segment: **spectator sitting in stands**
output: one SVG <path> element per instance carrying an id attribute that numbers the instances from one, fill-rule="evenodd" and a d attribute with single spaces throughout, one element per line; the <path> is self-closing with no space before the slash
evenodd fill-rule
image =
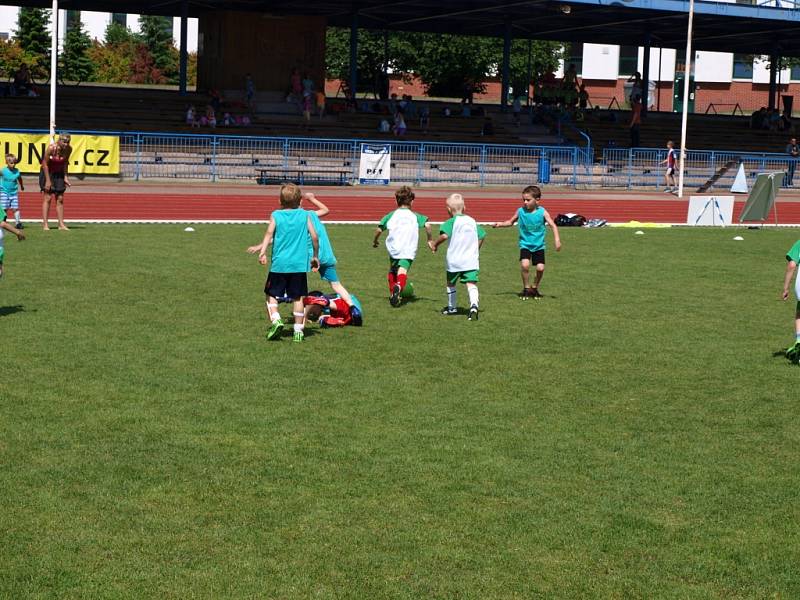
<path id="1" fill-rule="evenodd" d="M 781 129 L 784 131 L 794 131 L 794 125 L 790 115 L 788 111 L 784 110 L 781 116 L 781 125 L 782 125 Z"/>
<path id="2" fill-rule="evenodd" d="M 398 106 L 397 97 L 397 93 L 392 93 L 388 104 L 389 114 L 394 115 L 396 114 Z"/>
<path id="3" fill-rule="evenodd" d="M 196 115 L 196 110 L 194 105 L 190 105 L 187 109 L 185 117 L 185 121 L 187 125 L 194 127 L 198 126 Z"/>
<path id="4" fill-rule="evenodd" d="M 215 128 L 217 124 L 216 116 L 215 115 L 215 111 L 212 105 L 208 105 L 206 109 L 206 113 L 205 117 L 207 125 L 212 128 Z"/>
<path id="5" fill-rule="evenodd" d="M 781 118 L 777 110 L 770 108 L 768 114 L 768 126 L 767 128 L 771 131 L 777 131 L 779 128 L 781 122 Z"/>
<path id="6" fill-rule="evenodd" d="M 33 90 L 32 82 L 29 70 L 27 65 L 23 63 L 15 73 L 13 80 L 12 95 L 21 96 L 29 96 Z"/>
<path id="7" fill-rule="evenodd" d="M 464 117 L 471 117 L 472 113 L 471 108 L 469 104 L 467 104 L 465 100 L 461 100 L 461 116 Z"/>
<path id="8" fill-rule="evenodd" d="M 382 118 L 380 122 L 378 127 L 378 131 L 382 133 L 387 133 L 390 131 L 391 127 L 388 120 L 386 118 Z"/>
<path id="9" fill-rule="evenodd" d="M 223 116 L 222 124 L 227 127 L 235 124 L 235 121 L 229 112 L 225 112 Z"/>
<path id="10" fill-rule="evenodd" d="M 430 110 L 428 105 L 423 105 L 419 113 L 419 121 L 420 127 L 423 131 L 423 132 L 427 133 L 429 127 L 430 121 Z"/>
<path id="11" fill-rule="evenodd" d="M 493 122 L 491 117 L 487 116 L 483 124 L 481 132 L 481 136 L 494 136 L 494 129 Z"/>
<path id="12" fill-rule="evenodd" d="M 414 118 L 417 113 L 417 109 L 415 103 L 414 103 L 411 95 L 407 95 L 406 98 L 405 114 L 410 118 Z"/>
<path id="13" fill-rule="evenodd" d="M 451 110 L 449 106 L 445 106 L 443 110 L 443 116 L 446 117 L 450 117 L 451 115 Z"/>
<path id="14" fill-rule="evenodd" d="M 751 116 L 750 121 L 750 128 L 758 130 L 763 128 L 763 123 L 766 112 L 766 108 L 762 106 L 759 110 L 755 111 Z"/>
<path id="15" fill-rule="evenodd" d="M 211 89 L 209 92 L 210 99 L 209 104 L 215 112 L 220 110 L 222 103 L 222 97 L 219 91 L 215 89 Z"/>
<path id="16" fill-rule="evenodd" d="M 394 126 L 393 128 L 395 136 L 402 137 L 405 135 L 407 127 L 402 109 L 399 106 L 394 118 Z"/>

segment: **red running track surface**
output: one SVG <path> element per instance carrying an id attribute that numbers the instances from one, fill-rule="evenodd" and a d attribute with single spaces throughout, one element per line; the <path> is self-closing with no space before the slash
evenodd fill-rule
<path id="1" fill-rule="evenodd" d="M 278 207 L 276 196 L 231 193 L 211 194 L 167 194 L 137 191 L 130 193 L 97 193 L 96 192 L 67 193 L 65 200 L 65 215 L 68 221 L 93 220 L 122 220 L 137 221 L 160 220 L 266 221 L 270 212 Z M 571 197 L 561 196 L 543 200 L 542 205 L 553 215 L 565 212 L 579 213 L 587 218 L 603 218 L 612 224 L 631 221 L 666 223 L 686 223 L 687 201 L 669 198 L 660 200 L 625 198 L 618 199 L 582 197 Z M 325 195 L 324 200 L 331 210 L 326 221 L 364 221 L 375 222 L 397 206 L 388 194 L 374 195 Z M 490 222 L 510 218 L 521 204 L 517 198 L 468 197 L 466 199 L 468 213 L 479 221 Z M 432 197 L 419 194 L 413 208 L 436 222 L 448 219 L 444 204 L 444 193 Z M 41 214 L 41 196 L 37 193 L 27 192 L 20 195 L 23 218 L 39 218 Z M 800 224 L 800 202 L 785 202 L 778 205 L 779 224 Z M 734 207 L 734 222 L 736 222 L 744 204 L 739 200 Z M 51 219 L 55 217 L 55 209 L 51 207 Z"/>

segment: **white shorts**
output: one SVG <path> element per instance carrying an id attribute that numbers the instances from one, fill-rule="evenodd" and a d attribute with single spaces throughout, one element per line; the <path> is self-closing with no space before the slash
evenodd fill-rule
<path id="1" fill-rule="evenodd" d="M 798 275 L 797 277 L 796 275 L 795 288 L 795 292 L 797 300 L 800 304 L 800 275 Z"/>
<path id="2" fill-rule="evenodd" d="M 18 193 L 9 194 L 9 193 L 0 190 L 0 206 L 5 210 L 11 209 L 18 210 L 19 206 L 19 202 Z"/>

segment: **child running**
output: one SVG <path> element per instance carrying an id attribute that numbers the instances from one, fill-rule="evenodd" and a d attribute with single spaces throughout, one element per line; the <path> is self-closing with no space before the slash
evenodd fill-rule
<path id="1" fill-rule="evenodd" d="M 407 186 L 403 186 L 396 191 L 395 196 L 398 208 L 383 217 L 375 231 L 373 247 L 378 247 L 379 239 L 384 229 L 389 231 L 385 244 L 389 253 L 390 267 L 387 277 L 390 293 L 389 303 L 394 307 L 398 306 L 401 301 L 401 295 L 407 284 L 407 275 L 415 258 L 419 240 L 419 227 L 425 227 L 428 247 L 433 250 L 431 226 L 426 216 L 415 213 L 411 209 L 415 196 L 412 190 Z"/>
<path id="2" fill-rule="evenodd" d="M 440 234 L 433 244 L 433 253 L 444 241 L 449 240 L 446 258 L 446 276 L 448 305 L 441 311 L 443 315 L 457 315 L 456 285 L 459 281 L 466 284 L 470 304 L 468 320 L 477 320 L 479 311 L 479 294 L 477 284 L 479 280 L 479 251 L 485 237 L 485 231 L 470 217 L 464 214 L 465 206 L 463 196 L 457 193 L 449 195 L 446 201 L 446 208 L 451 217 L 440 226 Z"/>
<path id="3" fill-rule="evenodd" d="M 271 242 L 273 246 L 270 268 L 265 285 L 265 293 L 267 297 L 267 312 L 271 322 L 267 335 L 268 340 L 279 340 L 284 326 L 278 310 L 278 298 L 285 296 L 291 298 L 293 305 L 294 328 L 293 342 L 302 342 L 304 338 L 304 316 L 303 297 L 307 295 L 307 274 L 309 267 L 308 236 L 312 243 L 311 271 L 319 267 L 319 240 L 309 215 L 306 211 L 300 209 L 301 195 L 300 188 L 293 184 L 284 184 L 280 191 L 280 199 L 281 209 L 272 212 L 268 228 L 261 244 L 249 247 L 247 251 L 252 254 L 258 253 L 259 262 L 263 265 L 267 264 L 266 251 Z"/>
<path id="4" fill-rule="evenodd" d="M 4 230 L 14 234 L 19 241 L 25 240 L 25 236 L 21 230 L 11 225 L 6 222 L 6 214 L 4 209 L 0 208 L 0 278 L 2 278 L 4 271 Z"/>
<path id="5" fill-rule="evenodd" d="M 333 290 L 346 304 L 352 312 L 352 319 L 356 324 L 361 325 L 361 312 L 359 304 L 354 302 L 351 296 L 339 280 L 336 268 L 337 261 L 325 227 L 320 218 L 326 216 L 329 212 L 328 207 L 316 198 L 312 192 L 303 194 L 303 198 L 315 206 L 317 210 L 306 210 L 319 238 L 319 275 L 323 280 L 328 282 Z M 311 250 L 311 244 L 309 239 L 309 250 Z"/>
<path id="6" fill-rule="evenodd" d="M 24 191 L 24 186 L 20 171 L 16 167 L 17 159 L 14 154 L 10 153 L 6 155 L 6 166 L 0 172 L 0 207 L 5 211 L 14 210 L 15 227 L 18 229 L 23 229 L 19 207 L 19 201 L 18 190 Z"/>
<path id="7" fill-rule="evenodd" d="M 665 193 L 672 193 L 678 190 L 675 180 L 676 154 L 674 148 L 674 142 L 670 139 L 667 143 L 667 154 L 665 159 L 658 164 L 662 165 L 666 164 L 667 168 L 664 177 L 666 186 L 664 190 Z"/>
<path id="8" fill-rule="evenodd" d="M 795 309 L 795 343 L 786 350 L 786 356 L 792 363 L 796 364 L 800 363 L 800 276 L 795 279 L 795 294 L 797 302 Z M 788 300 L 790 294 L 789 289 L 792 278 L 796 272 L 798 263 L 800 263 L 800 239 L 791 248 L 786 255 L 787 264 L 782 295 L 783 301 Z"/>
<path id="9" fill-rule="evenodd" d="M 545 267 L 545 240 L 546 224 L 550 226 L 553 231 L 556 251 L 560 251 L 562 245 L 560 239 L 558 228 L 549 214 L 544 208 L 538 204 L 541 197 L 541 189 L 537 186 L 528 186 L 522 192 L 523 207 L 519 208 L 514 216 L 506 221 L 495 223 L 493 227 L 509 227 L 518 222 L 519 230 L 520 264 L 523 289 L 520 295 L 524 299 L 531 297 L 538 299 L 542 297 L 539 290 Z M 536 270 L 534 285 L 529 287 L 530 269 L 532 262 L 535 266 Z"/>
<path id="10" fill-rule="evenodd" d="M 318 321 L 320 328 L 351 326 L 361 326 L 363 322 L 361 316 L 362 312 L 358 298 L 353 295 L 351 299 L 359 309 L 358 313 L 359 317 L 357 322 L 353 316 L 352 306 L 348 306 L 344 300 L 337 294 L 333 295 L 324 295 L 319 292 L 310 292 L 308 296 L 303 299 L 305 310 L 306 319 L 313 322 Z"/>

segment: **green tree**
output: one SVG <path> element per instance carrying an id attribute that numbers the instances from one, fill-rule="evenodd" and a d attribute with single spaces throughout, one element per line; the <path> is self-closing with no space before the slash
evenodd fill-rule
<path id="1" fill-rule="evenodd" d="M 564 58 L 565 52 L 565 45 L 561 43 L 538 40 L 532 40 L 530 46 L 530 77 L 534 80 L 538 80 L 547 73 L 554 72 L 558 69 L 560 59 Z M 510 59 L 510 79 L 515 95 L 519 94 L 524 95 L 530 82 L 528 78 L 528 40 L 512 40 Z M 502 64 L 502 41 L 501 43 L 498 64 Z"/>
<path id="2" fill-rule="evenodd" d="M 50 11 L 43 9 L 22 7 L 19 12 L 15 38 L 24 53 L 24 61 L 30 68 L 32 77 L 37 78 L 46 76 L 49 71 L 51 36 L 49 31 Z"/>
<path id="3" fill-rule="evenodd" d="M 175 59 L 174 46 L 171 30 L 173 21 L 167 17 L 148 15 L 141 15 L 139 19 L 141 31 L 141 37 L 153 61 L 153 67 L 159 71 L 160 77 L 177 83 L 178 67 Z"/>
<path id="4" fill-rule="evenodd" d="M 88 52 L 92 45 L 92 41 L 84 29 L 80 20 L 76 20 L 70 26 L 67 32 L 64 44 L 64 48 L 61 58 L 62 71 L 61 75 L 63 79 L 77 82 L 90 81 L 94 75 L 95 67 Z"/>
<path id="5" fill-rule="evenodd" d="M 116 22 L 110 22 L 105 31 L 104 43 L 108 46 L 119 46 L 129 44 L 134 44 L 140 42 L 141 38 L 128 27 Z"/>
<path id="6" fill-rule="evenodd" d="M 502 41 L 492 38 L 449 35 L 417 34 L 417 46 L 419 50 L 415 60 L 416 66 L 415 71 L 425 85 L 426 93 L 430 96 L 461 97 L 467 85 L 476 93 L 485 91 L 485 81 L 492 71 L 496 70 L 498 42 L 502 47 Z"/>
<path id="7" fill-rule="evenodd" d="M 25 61 L 25 57 L 24 52 L 18 42 L 13 40 L 0 40 L 0 75 L 5 79 L 11 78 Z"/>

